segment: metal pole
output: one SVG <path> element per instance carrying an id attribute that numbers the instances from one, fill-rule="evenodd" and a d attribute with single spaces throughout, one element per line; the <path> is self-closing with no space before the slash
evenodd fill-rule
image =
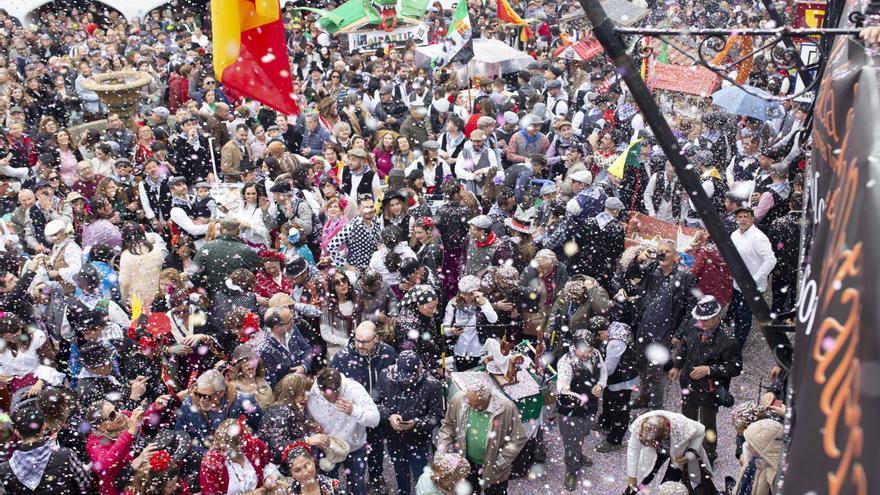
<path id="1" fill-rule="evenodd" d="M 780 347 L 791 348 L 790 340 L 779 332 L 767 332 L 765 328 L 771 321 L 770 309 L 757 289 L 755 282 L 725 229 L 718 213 L 703 189 L 699 179 L 681 153 L 675 137 L 626 50 L 626 46 L 598 0 L 579 0 L 593 27 L 593 33 L 617 68 L 619 74 L 623 78 L 657 140 L 674 168 L 681 183 L 704 222 L 709 233 L 712 237 L 758 322 L 764 336 L 774 353 Z"/>
<path id="2" fill-rule="evenodd" d="M 785 24 L 783 19 L 777 10 L 773 0 L 763 0 L 763 3 L 767 11 L 769 16 L 776 26 L 782 26 Z M 790 37 L 783 37 L 782 41 L 786 48 L 795 54 L 799 69 L 805 66 L 804 62 Z M 799 74 L 805 87 L 809 87 L 813 83 L 813 78 L 809 71 L 798 70 Z"/>

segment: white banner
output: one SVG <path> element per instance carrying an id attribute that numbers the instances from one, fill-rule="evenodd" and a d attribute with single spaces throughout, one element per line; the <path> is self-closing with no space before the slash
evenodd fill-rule
<path id="1" fill-rule="evenodd" d="M 428 41 L 428 27 L 424 24 L 416 24 L 396 28 L 389 32 L 382 30 L 359 31 L 348 33 L 348 50 L 352 51 L 356 49 L 361 50 L 369 50 L 379 48 L 387 45 L 402 46 L 411 41 L 415 42 L 417 46 L 427 45 Z"/>

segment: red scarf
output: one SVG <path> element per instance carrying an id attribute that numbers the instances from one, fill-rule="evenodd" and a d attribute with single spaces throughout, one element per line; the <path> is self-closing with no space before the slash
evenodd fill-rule
<path id="1" fill-rule="evenodd" d="M 493 231 L 489 229 L 489 234 L 484 241 L 476 241 L 476 246 L 480 248 L 486 247 L 494 244 L 497 239 Z"/>

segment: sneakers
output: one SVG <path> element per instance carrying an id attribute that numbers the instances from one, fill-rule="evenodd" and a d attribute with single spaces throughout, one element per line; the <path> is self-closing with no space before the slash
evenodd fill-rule
<path id="1" fill-rule="evenodd" d="M 565 476 L 563 486 L 568 491 L 573 491 L 577 488 L 578 480 L 576 472 L 567 472 Z"/>
<path id="2" fill-rule="evenodd" d="M 623 448 L 623 443 L 617 445 L 609 443 L 606 438 L 603 442 L 594 449 L 600 453 L 607 453 L 615 451 Z"/>

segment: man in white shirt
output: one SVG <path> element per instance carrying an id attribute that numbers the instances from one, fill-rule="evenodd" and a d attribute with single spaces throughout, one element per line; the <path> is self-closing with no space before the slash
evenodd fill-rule
<path id="1" fill-rule="evenodd" d="M 342 464 L 347 471 L 348 493 L 355 495 L 366 495 L 365 485 L 367 462 L 366 448 L 367 438 L 366 427 L 375 428 L 379 423 L 381 414 L 369 394 L 361 384 L 342 375 L 334 368 L 327 367 L 318 372 L 308 400 L 307 411 L 320 425 L 327 437 L 336 437 L 348 443 L 349 452 Z M 338 465 L 330 473 L 331 477 L 337 478 Z M 330 445 L 319 445 L 322 449 L 327 449 Z"/>
<path id="2" fill-rule="evenodd" d="M 768 237 L 754 225 L 754 210 L 744 205 L 735 210 L 736 222 L 738 229 L 731 234 L 731 239 L 756 283 L 758 292 L 762 293 L 767 289 L 768 277 L 775 266 L 777 261 Z M 752 327 L 752 311 L 738 285 L 734 282 L 734 291 L 730 306 L 729 313 L 733 321 L 735 337 L 741 348 L 744 344 Z"/>

